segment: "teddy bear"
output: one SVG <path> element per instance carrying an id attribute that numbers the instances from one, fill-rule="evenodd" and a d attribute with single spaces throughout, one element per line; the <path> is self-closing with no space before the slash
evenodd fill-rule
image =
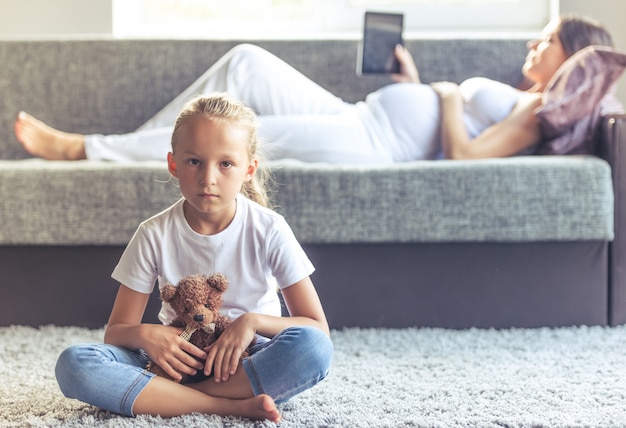
<path id="1" fill-rule="evenodd" d="M 228 280 L 221 272 L 210 275 L 198 274 L 183 277 L 176 286 L 168 283 L 162 287 L 160 294 L 161 300 L 168 303 L 176 313 L 176 318 L 172 321 L 171 326 L 185 328 L 180 337 L 190 342 L 199 348 L 203 349 L 216 341 L 233 320 L 219 313 L 223 300 L 223 294 L 228 287 Z M 183 378 L 180 383 L 194 383 L 207 378 L 201 369 L 194 377 L 183 373 Z M 173 380 L 163 369 L 150 360 L 146 368 L 151 372 L 169 379 Z M 247 351 L 242 358 L 248 355 Z"/>

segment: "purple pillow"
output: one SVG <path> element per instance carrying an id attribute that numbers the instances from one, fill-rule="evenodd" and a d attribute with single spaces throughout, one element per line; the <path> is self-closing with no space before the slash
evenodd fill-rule
<path id="1" fill-rule="evenodd" d="M 543 105 L 536 110 L 536 114 L 544 140 L 555 138 L 567 132 L 580 120 L 596 111 L 600 102 L 605 96 L 613 91 L 615 83 L 626 67 L 626 55 L 610 47 L 602 46 L 588 46 L 575 53 L 564 62 L 552 78 L 543 94 Z"/>

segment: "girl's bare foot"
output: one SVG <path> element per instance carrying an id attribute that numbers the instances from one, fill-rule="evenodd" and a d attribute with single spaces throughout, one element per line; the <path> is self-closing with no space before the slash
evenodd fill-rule
<path id="1" fill-rule="evenodd" d="M 262 394 L 251 398 L 241 399 L 217 398 L 212 397 L 213 399 L 210 405 L 213 409 L 207 409 L 203 411 L 204 413 L 215 414 L 222 416 L 232 416 L 241 417 L 253 420 L 268 420 L 272 422 L 277 423 L 281 421 L 281 416 L 273 399 L 269 395 Z M 159 416 L 175 416 L 161 413 L 160 411 Z"/>
<path id="2" fill-rule="evenodd" d="M 259 420 L 268 420 L 276 423 L 280 422 L 281 416 L 272 398 L 267 395 L 259 395 L 248 399 L 241 400 L 242 410 L 244 410 L 241 415 L 250 419 Z"/>
<path id="3" fill-rule="evenodd" d="M 233 415 L 246 417 L 252 419 L 267 419 L 276 422 L 280 421 L 280 415 L 274 401 L 270 396 L 263 394 L 256 396 L 252 396 L 252 391 L 248 384 L 243 393 L 238 393 L 231 389 L 227 395 L 236 398 L 218 398 L 222 396 L 213 394 L 206 392 L 206 387 L 208 383 L 213 383 L 212 377 L 210 380 L 193 384 L 185 385 L 191 388 L 213 397 L 218 397 L 217 400 L 227 400 L 229 405 L 233 405 L 232 412 Z M 221 382 L 219 386 L 227 387 L 225 385 L 235 380 L 232 377 L 227 383 Z M 243 373 L 243 369 L 237 373 Z M 223 390 L 221 393 L 224 394 Z"/>
<path id="4" fill-rule="evenodd" d="M 50 160 L 78 160 L 86 158 L 85 150 L 84 135 L 68 133 L 53 128 L 24 112 L 20 112 L 15 122 L 14 127 L 16 137 L 28 153 L 35 156 Z"/>
<path id="5" fill-rule="evenodd" d="M 241 399 L 214 397 L 192 388 L 187 385 L 182 385 L 157 376 L 151 380 L 137 397 L 133 405 L 133 413 L 138 414 L 159 415 L 163 417 L 173 417 L 196 412 L 224 416 L 233 416 L 242 417 L 254 420 L 266 420 L 277 422 L 281 421 L 281 416 L 274 401 L 270 396 L 262 394 Z"/>

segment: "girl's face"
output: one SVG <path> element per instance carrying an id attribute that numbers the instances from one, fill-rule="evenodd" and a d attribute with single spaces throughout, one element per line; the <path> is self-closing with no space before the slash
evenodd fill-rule
<path id="1" fill-rule="evenodd" d="M 252 179 L 258 166 L 257 160 L 249 158 L 247 150 L 247 131 L 230 121 L 202 116 L 190 119 L 179 127 L 174 152 L 168 154 L 168 168 L 171 174 L 178 179 L 181 191 L 185 199 L 184 211 L 187 221 L 196 232 L 203 234 L 214 234 L 224 229 L 232 220 L 236 211 L 235 199 L 244 184 Z"/>
<path id="2" fill-rule="evenodd" d="M 558 35 L 559 27 L 559 21 L 557 20 L 550 23 L 546 26 L 540 39 L 528 42 L 528 46 L 529 52 L 522 70 L 525 76 L 536 83 L 538 91 L 542 91 L 559 68 L 566 60 L 567 56 Z"/>

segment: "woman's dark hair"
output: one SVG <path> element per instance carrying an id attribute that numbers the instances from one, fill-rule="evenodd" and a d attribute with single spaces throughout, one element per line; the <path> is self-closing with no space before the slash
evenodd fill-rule
<path id="1" fill-rule="evenodd" d="M 560 17 L 560 22 L 558 35 L 565 52 L 568 57 L 583 48 L 590 45 L 599 45 L 613 47 L 614 43 L 611 35 L 601 24 L 592 18 L 576 15 L 565 15 Z"/>

